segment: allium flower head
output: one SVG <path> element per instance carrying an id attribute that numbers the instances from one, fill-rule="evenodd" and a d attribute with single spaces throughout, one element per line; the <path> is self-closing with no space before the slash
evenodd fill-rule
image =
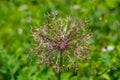
<path id="1" fill-rule="evenodd" d="M 46 64 L 51 67 L 55 70 L 57 71 L 59 69 L 59 65 L 60 53 L 62 56 L 62 69 L 60 70 L 67 70 L 73 67 L 77 68 L 80 62 L 81 61 L 87 59 L 87 53 L 89 53 L 90 49 L 88 42 L 90 40 L 91 36 L 91 34 L 86 25 L 86 23 L 88 22 L 77 19 L 74 19 L 70 17 L 62 18 L 58 17 L 56 13 L 53 13 L 46 17 L 46 18 L 48 21 L 41 26 L 37 28 L 33 28 L 32 31 L 33 39 L 35 46 L 33 50 L 33 54 L 38 61 L 39 64 Z"/>

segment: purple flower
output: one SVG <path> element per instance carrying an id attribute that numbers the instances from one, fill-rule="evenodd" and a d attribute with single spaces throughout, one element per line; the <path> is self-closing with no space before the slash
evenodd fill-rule
<path id="1" fill-rule="evenodd" d="M 59 68 L 59 64 L 60 52 L 62 52 L 62 69 L 60 70 L 67 70 L 71 68 L 71 67 L 75 67 L 75 68 L 79 66 L 80 62 L 80 61 L 88 59 L 87 58 L 87 56 L 90 50 L 90 44 L 89 46 L 88 42 L 91 38 L 91 32 L 87 29 L 86 22 L 87 21 L 83 21 L 76 19 L 74 19 L 70 17 L 63 18 L 63 19 L 59 17 L 55 16 L 53 14 L 48 16 L 49 20 L 49 21 L 42 26 L 37 28 L 33 28 L 32 31 L 33 37 L 33 41 L 35 45 L 35 47 L 33 49 L 33 54 L 36 58 L 37 59 L 39 64 L 46 64 L 51 67 L 55 70 L 58 70 Z"/>

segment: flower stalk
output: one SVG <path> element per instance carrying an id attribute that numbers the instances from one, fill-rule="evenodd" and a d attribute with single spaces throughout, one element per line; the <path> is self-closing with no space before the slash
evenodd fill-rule
<path id="1" fill-rule="evenodd" d="M 61 76 L 62 66 L 62 50 L 60 53 L 60 57 L 59 66 L 58 79 L 59 80 L 61 80 Z"/>

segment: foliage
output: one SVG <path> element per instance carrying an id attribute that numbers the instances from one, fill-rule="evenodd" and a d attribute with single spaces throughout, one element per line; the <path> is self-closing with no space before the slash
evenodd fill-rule
<path id="1" fill-rule="evenodd" d="M 120 14 L 120 1 L 118 0 L 28 0 L 1 0 L 0 3 L 0 80 L 55 80 L 57 79 L 55 73 L 50 69 L 44 66 L 43 66 L 36 64 L 34 60 L 30 59 L 28 59 L 28 50 L 34 46 L 31 45 L 30 28 L 32 26 L 40 26 L 47 20 L 49 20 L 47 18 L 43 18 L 44 14 L 48 12 L 58 11 L 59 12 L 61 17 L 63 18 L 68 15 L 70 15 L 76 18 L 85 20 L 89 21 L 89 26 L 92 31 L 94 35 L 94 40 L 90 40 L 91 47 L 92 50 L 90 54 L 90 60 L 86 62 L 81 63 L 79 72 L 77 74 L 73 72 L 66 72 L 62 74 L 62 80 L 120 80 L 120 59 Z"/>

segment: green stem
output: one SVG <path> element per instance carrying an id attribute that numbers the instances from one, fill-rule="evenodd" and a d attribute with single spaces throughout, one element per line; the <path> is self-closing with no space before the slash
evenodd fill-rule
<path id="1" fill-rule="evenodd" d="M 62 63 L 62 52 L 61 50 L 60 55 L 59 66 L 58 79 L 59 80 L 61 80 L 61 75 Z"/>

